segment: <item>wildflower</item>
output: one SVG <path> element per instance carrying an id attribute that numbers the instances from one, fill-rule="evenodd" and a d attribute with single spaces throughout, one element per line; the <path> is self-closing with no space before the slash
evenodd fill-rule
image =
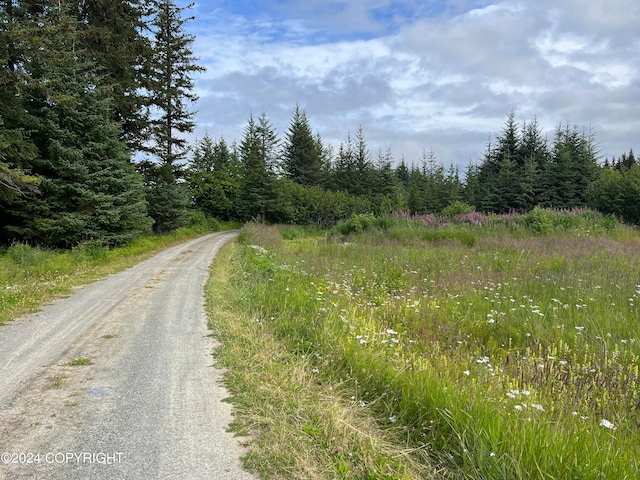
<path id="1" fill-rule="evenodd" d="M 397 417 L 395 415 L 390 417 L 389 416 L 389 420 L 391 423 L 395 423 L 397 421 Z"/>
<path id="2" fill-rule="evenodd" d="M 600 426 L 613 430 L 616 428 L 614 424 L 609 421 L 605 419 L 602 419 L 600 422 L 599 426 Z"/>
<path id="3" fill-rule="evenodd" d="M 543 412 L 545 411 L 543 406 L 539 404 L 531 404 L 531 407 Z"/>
<path id="4" fill-rule="evenodd" d="M 467 376 L 471 375 L 470 374 L 470 371 L 469 370 L 465 370 L 464 372 L 463 370 L 463 374 Z"/>

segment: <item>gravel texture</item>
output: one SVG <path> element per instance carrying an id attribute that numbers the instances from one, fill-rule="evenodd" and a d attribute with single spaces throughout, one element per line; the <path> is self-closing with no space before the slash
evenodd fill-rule
<path id="1" fill-rule="evenodd" d="M 211 235 L 168 249 L 130 269 L 79 289 L 69 297 L 57 300 L 37 313 L 20 318 L 0 328 L 0 478 L 93 479 L 255 479 L 241 468 L 240 457 L 245 453 L 239 439 L 226 431 L 232 419 L 230 405 L 223 400 L 229 395 L 221 385 L 221 372 L 212 366 L 216 340 L 210 336 L 203 306 L 203 287 L 208 275 L 208 266 L 221 246 L 235 236 L 235 231 Z M 73 365 L 72 360 L 86 359 L 85 364 Z"/>

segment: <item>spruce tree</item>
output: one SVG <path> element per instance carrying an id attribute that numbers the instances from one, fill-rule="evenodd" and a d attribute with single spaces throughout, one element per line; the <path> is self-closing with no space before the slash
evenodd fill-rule
<path id="1" fill-rule="evenodd" d="M 588 134 L 579 132 L 577 128 L 567 124 L 557 126 L 552 155 L 553 160 L 551 171 L 554 179 L 553 188 L 557 202 L 554 206 L 558 208 L 568 208 L 586 205 L 589 187 L 597 178 L 599 171 L 597 160 L 597 150 L 592 132 Z"/>
<path id="2" fill-rule="evenodd" d="M 148 27 L 147 23 L 153 0 L 130 0 L 125 2 L 120 0 L 78 1 L 77 14 L 82 26 L 82 41 L 85 55 L 100 69 L 102 82 L 109 88 L 113 104 L 114 119 L 120 124 L 122 129 L 121 136 L 126 142 L 131 151 L 142 151 L 149 134 L 149 116 L 150 68 L 153 64 L 153 52 L 150 38 L 146 35 Z"/>
<path id="3" fill-rule="evenodd" d="M 197 59 L 193 56 L 192 47 L 195 37 L 185 32 L 184 25 L 193 18 L 185 18 L 182 13 L 190 7 L 178 7 L 171 0 L 158 0 L 154 12 L 154 18 L 151 24 L 153 35 L 152 46 L 154 52 L 150 74 L 149 87 L 151 91 L 151 101 L 155 114 L 151 121 L 152 153 L 164 164 L 173 166 L 184 160 L 188 150 L 187 140 L 180 135 L 193 131 L 195 125 L 193 119 L 195 112 L 188 107 L 199 98 L 194 92 L 195 85 L 192 75 L 205 69 L 195 63 Z"/>
<path id="4" fill-rule="evenodd" d="M 35 156 L 35 147 L 28 137 L 24 122 L 24 110 L 20 93 L 20 87 L 28 79 L 21 65 L 22 60 L 19 48 L 30 35 L 25 35 L 25 29 L 21 24 L 19 10 L 12 0 L 0 2 L 0 205 L 7 204 L 17 196 L 33 194 L 37 191 L 38 179 L 24 171 Z"/>
<path id="5" fill-rule="evenodd" d="M 422 176 L 424 184 L 423 189 L 424 194 L 423 201 L 423 208 L 426 213 L 439 213 L 448 203 L 446 196 L 445 178 L 444 167 L 437 162 L 435 151 L 431 149 L 429 150 L 424 150 L 422 154 Z"/>
<path id="6" fill-rule="evenodd" d="M 542 175 L 550 161 L 550 156 L 547 141 L 543 134 L 536 118 L 531 121 L 523 124 L 520 145 L 520 157 L 523 161 L 517 203 L 514 207 L 520 211 L 529 211 L 537 205 L 544 203 L 544 199 L 545 191 L 549 188 L 546 184 L 547 179 Z"/>
<path id="7" fill-rule="evenodd" d="M 410 176 L 410 172 L 407 166 L 403 157 L 399 165 L 395 170 L 395 174 L 401 184 L 405 189 L 408 187 L 409 183 Z"/>
<path id="8" fill-rule="evenodd" d="M 319 186 L 322 182 L 322 153 L 319 149 L 316 140 L 313 136 L 305 111 L 300 109 L 300 105 L 296 104 L 292 119 L 284 146 L 283 155 L 283 165 L 285 176 L 291 179 L 295 182 L 305 186 Z"/>
<path id="9" fill-rule="evenodd" d="M 198 142 L 188 169 L 187 177 L 191 196 L 194 206 L 209 216 L 229 221 L 233 215 L 233 209 L 238 187 L 237 182 L 233 175 L 232 166 L 232 153 L 223 137 L 216 143 L 207 134 L 203 139 Z"/>
<path id="10" fill-rule="evenodd" d="M 47 246 L 70 247 L 86 240 L 109 245 L 121 243 L 147 231 L 151 222 L 147 215 L 141 179 L 130 162 L 125 146 L 119 139 L 120 126 L 113 121 L 109 98 L 91 61 L 84 56 L 81 48 L 81 28 L 69 13 L 66 4 L 39 8 L 38 4 L 31 8 L 27 25 L 34 47 L 26 53 L 21 67 L 31 78 L 23 86 L 22 94 L 25 128 L 36 150 L 27 169 L 40 180 L 40 194 L 31 198 L 18 197 L 8 208 L 8 218 L 3 233 L 5 239 L 15 238 Z"/>
<path id="11" fill-rule="evenodd" d="M 187 140 L 181 135 L 193 131 L 195 126 L 193 119 L 195 112 L 188 107 L 199 98 L 193 91 L 195 86 L 192 74 L 204 69 L 196 64 L 191 48 L 195 37 L 184 32 L 184 25 L 193 18 L 185 18 L 182 13 L 190 7 L 178 7 L 171 0 L 158 0 L 153 11 L 154 16 L 151 22 L 153 54 L 148 81 L 152 111 L 150 123 L 150 133 L 151 143 L 147 149 L 160 164 L 155 168 L 147 162 L 142 170 L 149 175 L 144 179 L 147 186 L 147 197 L 150 207 L 150 214 L 155 221 L 154 230 L 158 232 L 165 231 L 179 227 L 185 222 L 188 205 L 187 187 L 177 181 L 183 176 L 183 164 L 188 152 Z"/>
<path id="12" fill-rule="evenodd" d="M 333 170 L 333 184 L 336 190 L 354 194 L 354 187 L 358 181 L 357 176 L 356 153 L 354 144 L 350 133 L 348 133 L 346 139 L 340 144 Z"/>
<path id="13" fill-rule="evenodd" d="M 242 220 L 250 220 L 256 218 L 264 223 L 267 218 L 267 214 L 273 210 L 277 196 L 275 171 L 278 167 L 276 148 L 278 141 L 275 130 L 263 112 L 257 123 L 251 113 L 245 127 L 242 141 L 239 148 L 240 160 L 242 166 L 239 198 Z"/>
<path id="14" fill-rule="evenodd" d="M 356 133 L 355 154 L 355 164 L 356 174 L 355 179 L 356 181 L 352 188 L 350 193 L 357 195 L 365 195 L 372 192 L 373 184 L 373 170 L 372 166 L 371 155 L 366 142 L 363 125 L 360 125 Z"/>

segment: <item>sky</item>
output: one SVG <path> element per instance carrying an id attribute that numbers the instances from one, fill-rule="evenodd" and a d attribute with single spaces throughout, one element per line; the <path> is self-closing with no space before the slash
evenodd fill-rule
<path id="1" fill-rule="evenodd" d="M 312 129 L 335 148 L 361 126 L 373 157 L 389 148 L 396 163 L 419 164 L 425 151 L 433 150 L 440 164 L 464 166 L 480 161 L 489 138 L 500 134 L 512 110 L 519 124 L 536 119 L 550 141 L 556 126 L 567 123 L 594 132 L 602 157 L 618 156 L 633 147 L 640 151 L 640 1 L 636 0 L 269 0 L 197 0 L 188 13 L 196 17 L 183 27 L 195 37 L 193 52 L 206 71 L 195 75 L 197 101 L 195 140 L 207 134 L 215 139 L 224 137 L 227 142 L 240 141 L 250 112 L 257 116 L 265 112 L 281 139 L 285 138 L 296 103 L 306 112 Z"/>

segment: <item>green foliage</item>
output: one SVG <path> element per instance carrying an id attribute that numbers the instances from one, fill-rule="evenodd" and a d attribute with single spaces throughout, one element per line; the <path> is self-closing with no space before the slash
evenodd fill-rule
<path id="1" fill-rule="evenodd" d="M 640 164 L 633 164 L 627 169 L 618 169 L 616 170 L 608 168 L 603 169 L 598 180 L 592 186 L 590 192 L 591 201 L 595 208 L 604 213 L 614 215 L 626 222 L 637 225 L 640 224 L 640 183 Z"/>
<path id="2" fill-rule="evenodd" d="M 148 0 L 138 0 L 127 2 L 116 0 L 100 0 L 102 1 L 79 2 L 75 14 L 81 25 L 82 31 L 81 38 L 84 55 L 91 58 L 101 73 L 100 83 L 109 88 L 112 102 L 112 118 L 121 125 L 121 137 L 131 151 L 141 151 L 148 134 L 149 120 L 147 111 L 150 89 L 148 68 L 154 53 L 149 39 L 144 33 L 145 23 L 148 19 L 145 9 L 149 7 Z"/>
<path id="3" fill-rule="evenodd" d="M 194 154 L 188 167 L 186 176 L 192 201 L 194 207 L 206 213 L 207 215 L 225 220 L 229 220 L 236 215 L 235 209 L 238 196 L 239 182 L 236 174 L 237 162 L 235 152 L 231 152 L 223 138 L 215 143 L 207 134 L 196 146 Z"/>
<path id="4" fill-rule="evenodd" d="M 285 176 L 291 179 L 295 182 L 305 186 L 320 186 L 322 183 L 322 172 L 323 168 L 322 161 L 321 152 L 313 136 L 305 111 L 300 109 L 299 105 L 296 105 L 291 122 L 284 147 L 283 154 L 283 165 Z"/>
<path id="5" fill-rule="evenodd" d="M 614 229 L 617 225 L 616 218 L 609 216 L 605 216 L 595 211 L 588 209 L 554 210 L 536 207 L 530 213 L 519 216 L 515 219 L 515 223 L 523 225 L 534 232 L 541 234 L 549 234 L 553 232 L 559 232 L 571 230 L 584 231 L 587 235 Z"/>
<path id="6" fill-rule="evenodd" d="M 197 101 L 198 97 L 194 92 L 195 85 L 191 74 L 205 69 L 197 64 L 191 48 L 194 41 L 194 36 L 186 33 L 184 26 L 191 18 L 184 16 L 184 12 L 193 6 L 179 7 L 171 0 L 160 0 L 152 3 L 153 13 L 151 23 L 153 56 L 149 65 L 149 88 L 151 92 L 150 102 L 159 114 L 150 121 L 150 133 L 152 144 L 149 149 L 164 165 L 174 165 L 185 158 L 188 150 L 187 141 L 179 135 L 193 131 L 195 126 L 193 119 L 195 112 L 189 109 L 188 104 Z"/>
<path id="7" fill-rule="evenodd" d="M 94 241 L 110 245 L 120 244 L 149 231 L 151 221 L 147 216 L 141 181 L 130 162 L 129 155 L 119 138 L 119 126 L 112 120 L 109 97 L 103 88 L 87 86 L 99 80 L 93 64 L 78 58 L 73 48 L 80 35 L 79 26 L 61 9 L 45 10 L 39 21 L 42 28 L 34 28 L 33 32 L 44 46 L 36 55 L 30 56 L 25 66 L 37 82 L 27 84 L 23 91 L 26 124 L 30 126 L 32 141 L 38 154 L 24 164 L 24 169 L 40 180 L 40 194 L 15 198 L 5 212 L 7 216 L 2 234 L 6 242 L 14 238 L 47 246 L 60 247 L 71 247 L 83 241 Z"/>
<path id="8" fill-rule="evenodd" d="M 192 211 L 189 212 L 187 225 L 192 228 L 201 229 L 205 231 L 215 232 L 221 229 L 222 224 L 220 220 L 214 217 L 208 216 L 203 212 L 199 211 Z"/>
<path id="9" fill-rule="evenodd" d="M 474 211 L 474 207 L 466 203 L 460 201 L 456 201 L 451 204 L 442 210 L 442 215 L 446 216 L 463 215 L 468 214 Z"/>
<path id="10" fill-rule="evenodd" d="M 264 112 L 256 122 L 251 112 L 244 130 L 244 135 L 239 149 L 240 173 L 240 188 L 238 202 L 238 212 L 241 220 L 247 221 L 258 218 L 263 223 L 267 220 L 267 215 L 277 208 L 277 196 L 275 172 L 277 155 L 276 147 L 279 142 L 274 128 Z"/>
<path id="11" fill-rule="evenodd" d="M 559 208 L 587 207 L 587 194 L 591 184 L 598 176 L 597 154 L 593 132 L 580 132 L 576 127 L 558 126 L 551 148 L 544 138 L 536 119 L 519 127 L 512 112 L 509 116 L 501 135 L 487 145 L 483 161 L 479 168 L 467 176 L 467 183 L 474 186 L 473 197 L 477 210 L 505 213 L 514 210 L 522 212 L 527 211 L 538 205 Z"/>
<path id="12" fill-rule="evenodd" d="M 165 181 L 161 179 L 156 182 L 150 184 L 147 188 L 147 199 L 149 206 L 149 216 L 154 220 L 153 229 L 155 233 L 166 233 L 177 229 L 187 224 L 187 213 L 189 204 L 189 200 L 186 188 L 183 184 L 179 184 Z"/>
<path id="13" fill-rule="evenodd" d="M 375 222 L 375 217 L 371 214 L 354 214 L 347 220 L 342 221 L 337 224 L 336 229 L 338 231 L 343 235 L 347 235 L 361 233 L 369 229 Z"/>

